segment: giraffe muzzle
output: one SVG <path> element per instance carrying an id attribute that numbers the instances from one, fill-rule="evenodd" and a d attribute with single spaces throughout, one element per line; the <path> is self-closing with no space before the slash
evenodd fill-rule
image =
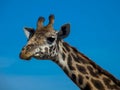
<path id="1" fill-rule="evenodd" d="M 30 60 L 32 56 L 30 53 L 25 54 L 24 52 L 21 52 L 19 55 L 20 58 L 24 60 Z"/>

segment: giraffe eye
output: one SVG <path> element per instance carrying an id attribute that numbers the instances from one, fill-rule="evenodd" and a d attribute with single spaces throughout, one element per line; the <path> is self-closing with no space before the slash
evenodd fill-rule
<path id="1" fill-rule="evenodd" d="M 47 40 L 48 44 L 52 44 L 54 42 L 55 38 L 51 37 L 48 37 Z"/>

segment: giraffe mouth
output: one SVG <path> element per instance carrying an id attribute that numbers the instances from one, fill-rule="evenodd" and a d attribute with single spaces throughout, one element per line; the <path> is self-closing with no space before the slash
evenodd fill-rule
<path id="1" fill-rule="evenodd" d="M 32 51 L 26 52 L 24 49 L 19 55 L 19 57 L 24 60 L 30 60 L 32 57 L 40 55 L 38 53 L 41 51 L 37 49 L 34 50 L 30 50 Z"/>

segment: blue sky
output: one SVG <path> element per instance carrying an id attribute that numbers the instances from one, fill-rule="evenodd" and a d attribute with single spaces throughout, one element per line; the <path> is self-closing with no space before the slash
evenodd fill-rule
<path id="1" fill-rule="evenodd" d="M 19 59 L 19 55 L 21 48 L 25 45 L 27 41 L 25 36 L 23 32 L 23 27 L 25 26 L 36 27 L 36 22 L 39 16 L 44 16 L 46 19 L 45 25 L 48 21 L 47 19 L 50 14 L 55 14 L 55 22 L 54 26 L 56 30 L 59 30 L 61 25 L 65 23 L 71 23 L 71 32 L 68 38 L 64 40 L 75 47 L 86 55 L 99 65 L 111 73 L 119 79 L 120 79 L 120 4 L 120 0 L 99 0 L 101 1 L 95 0 L 55 0 L 57 1 L 49 0 L 0 0 L 0 27 L 1 31 L 0 40 L 1 41 L 0 48 L 0 90 L 56 90 L 79 90 L 77 86 L 72 82 L 56 64 L 52 62 L 47 60 L 45 61 L 41 61 L 33 59 L 30 62 Z"/>

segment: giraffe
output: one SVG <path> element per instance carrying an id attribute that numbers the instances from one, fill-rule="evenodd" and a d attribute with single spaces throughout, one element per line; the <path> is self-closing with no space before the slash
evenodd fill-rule
<path id="1" fill-rule="evenodd" d="M 37 26 L 36 30 L 33 28 L 24 27 L 24 31 L 28 40 L 27 44 L 23 47 L 20 53 L 20 58 L 26 60 L 30 60 L 32 57 L 40 60 L 44 60 L 48 59 L 54 62 L 60 66 L 66 74 L 80 89 L 81 90 L 120 90 L 120 81 L 107 71 L 102 68 L 86 56 L 75 48 L 71 46 L 67 43 L 62 40 L 67 37 L 69 35 L 70 31 L 70 25 L 69 23 L 62 25 L 60 31 L 58 31 L 54 30 L 53 26 L 54 22 L 54 15 L 50 15 L 49 17 L 49 21 L 48 25 L 44 26 L 43 23 L 45 21 L 44 17 L 39 17 L 37 22 Z"/>

